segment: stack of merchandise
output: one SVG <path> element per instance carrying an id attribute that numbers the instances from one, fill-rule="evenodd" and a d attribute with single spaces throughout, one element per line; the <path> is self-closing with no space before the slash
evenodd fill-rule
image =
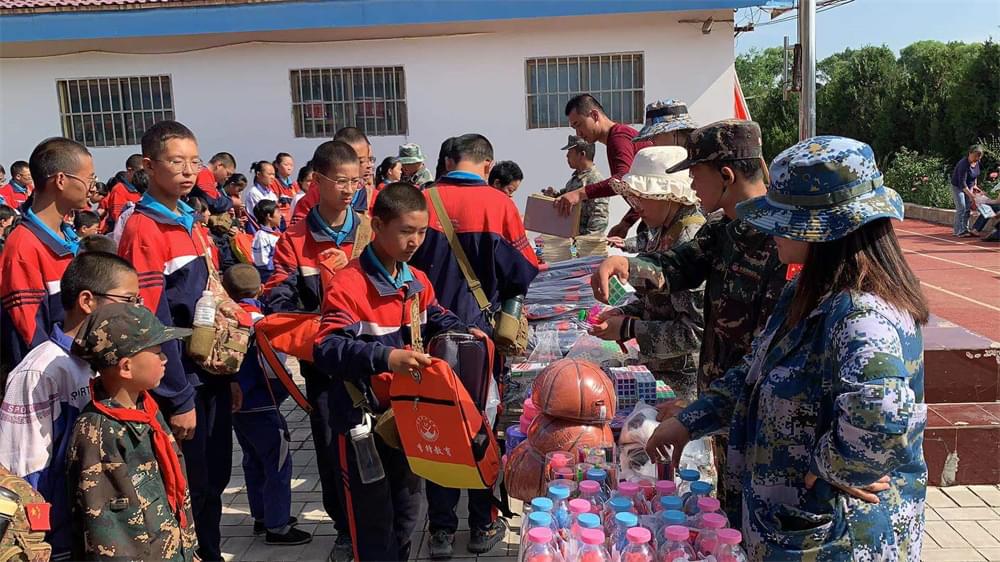
<path id="1" fill-rule="evenodd" d="M 505 482 L 510 496 L 526 501 L 542 493 L 546 482 L 557 472 L 564 479 L 572 480 L 574 467 L 570 461 L 579 457 L 581 451 L 590 452 L 594 450 L 609 451 L 603 458 L 614 459 L 615 442 L 609 423 L 615 414 L 617 403 L 612 383 L 599 367 L 591 363 L 569 359 L 563 359 L 553 363 L 539 374 L 532 384 L 531 407 L 539 412 L 527 427 L 527 440 L 509 450 L 505 468 Z"/>
<path id="2" fill-rule="evenodd" d="M 572 239 L 543 234 L 536 238 L 536 245 L 540 242 L 541 246 L 540 257 L 543 262 L 551 264 L 562 262 L 575 258 L 575 248 L 572 243 Z"/>
<path id="3" fill-rule="evenodd" d="M 657 381 L 646 366 L 638 365 L 620 367 L 612 367 L 606 370 L 614 382 L 619 402 L 619 412 L 625 410 L 629 411 L 640 401 L 650 404 L 657 404 Z"/>
<path id="4" fill-rule="evenodd" d="M 551 265 L 534 278 L 524 302 L 524 310 L 531 322 L 576 318 L 579 310 L 587 310 L 596 305 L 600 305 L 594 297 L 590 282 L 591 277 L 604 259 L 600 257 L 592 257 L 571 260 Z"/>
<path id="5" fill-rule="evenodd" d="M 602 258 L 608 256 L 608 249 L 607 240 L 604 236 L 598 235 L 583 235 L 575 238 L 574 240 L 577 250 L 577 256 L 583 258 L 597 256 Z"/>

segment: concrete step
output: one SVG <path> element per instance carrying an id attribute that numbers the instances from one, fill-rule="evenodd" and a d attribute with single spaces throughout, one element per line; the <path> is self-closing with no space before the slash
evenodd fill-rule
<path id="1" fill-rule="evenodd" d="M 1000 401 L 1000 344 L 932 314 L 929 324 L 923 328 L 925 355 L 925 400 L 928 404 Z"/>
<path id="2" fill-rule="evenodd" d="M 1000 484 L 1000 403 L 992 402 L 969 403 L 929 404 L 927 425 L 925 431 L 923 448 L 929 474 L 929 484 L 936 486 L 991 484 Z"/>

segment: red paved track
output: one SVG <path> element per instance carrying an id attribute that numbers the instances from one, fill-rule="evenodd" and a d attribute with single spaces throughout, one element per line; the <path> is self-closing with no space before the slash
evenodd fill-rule
<path id="1" fill-rule="evenodd" d="M 1000 343 L 1000 243 L 987 243 L 975 238 L 955 238 L 950 227 L 911 220 L 907 220 L 894 226 L 910 266 L 920 279 L 932 313 Z"/>

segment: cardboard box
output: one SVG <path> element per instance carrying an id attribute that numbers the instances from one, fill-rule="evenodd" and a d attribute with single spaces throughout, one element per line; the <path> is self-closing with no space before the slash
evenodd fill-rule
<path id="1" fill-rule="evenodd" d="M 528 199 L 525 209 L 524 222 L 526 230 L 566 238 L 576 237 L 579 233 L 579 225 L 582 206 L 578 204 L 572 207 L 570 214 L 566 216 L 561 216 L 554 206 L 555 199 L 541 194 L 531 194 Z"/>

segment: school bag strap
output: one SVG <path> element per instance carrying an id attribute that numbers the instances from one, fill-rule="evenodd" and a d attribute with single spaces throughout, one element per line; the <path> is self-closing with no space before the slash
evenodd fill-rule
<path id="1" fill-rule="evenodd" d="M 475 274 L 466 254 L 458 240 L 451 220 L 440 197 L 439 188 L 435 187 L 426 190 L 436 211 L 440 223 L 453 253 L 472 293 L 481 311 L 488 317 L 491 304 L 482 287 L 481 283 Z"/>

